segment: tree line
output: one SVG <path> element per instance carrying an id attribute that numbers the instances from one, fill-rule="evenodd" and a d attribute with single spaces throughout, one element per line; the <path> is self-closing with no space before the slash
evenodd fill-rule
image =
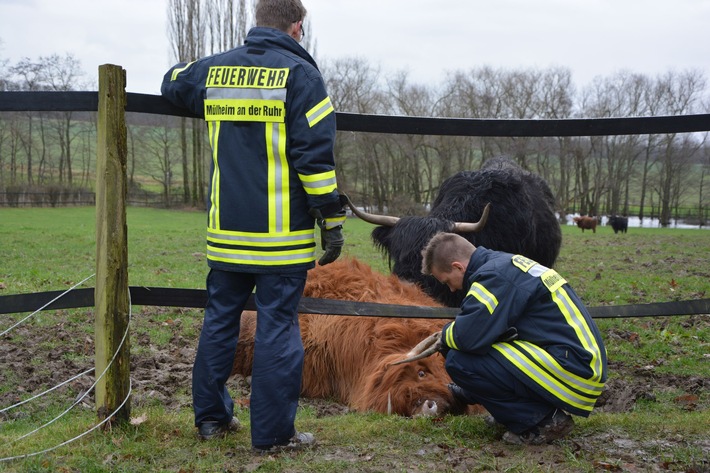
<path id="1" fill-rule="evenodd" d="M 336 157 L 339 186 L 360 204 L 375 210 L 401 214 L 421 213 L 433 199 L 442 180 L 458 171 L 478 169 L 486 159 L 505 154 L 523 167 L 544 177 L 555 194 L 559 214 L 577 213 L 590 215 L 613 214 L 658 217 L 664 226 L 687 208 L 701 221 L 708 216 L 707 177 L 710 166 L 710 150 L 706 133 L 532 138 L 464 137 L 338 132 Z M 353 113 L 461 118 L 544 119 L 685 115 L 710 112 L 707 78 L 702 71 L 669 71 L 654 77 L 625 70 L 600 78 L 581 89 L 574 86 L 571 70 L 560 67 L 541 69 L 498 69 L 485 66 L 450 73 L 435 85 L 412 82 L 406 72 L 385 72 L 364 58 L 319 58 L 311 23 L 307 23 L 306 47 L 318 60 L 336 111 Z M 15 113 L 0 113 L 0 188 L 93 187 L 95 114 L 73 112 Z M 129 156 L 128 175 L 131 192 L 160 192 L 164 205 L 204 206 L 211 157 L 203 120 L 129 114 Z M 167 12 L 172 62 L 189 61 L 242 44 L 253 18 L 254 0 L 168 0 Z M 69 53 L 9 64 L 0 57 L 0 90 L 87 90 L 79 62 Z"/>
<path id="2" fill-rule="evenodd" d="M 361 134 L 342 136 L 337 145 L 345 186 L 361 190 L 376 208 L 383 208 L 402 195 L 414 203 L 430 203 L 440 181 L 459 170 L 479 168 L 484 161 L 498 155 L 508 155 L 521 166 L 542 176 L 554 190 L 559 213 L 639 215 L 642 219 L 650 208 L 665 225 L 680 207 L 708 208 L 708 198 L 703 193 L 710 164 L 710 153 L 706 133 L 541 138 L 527 137 L 507 138 L 487 137 L 388 136 Z M 382 78 L 379 70 L 361 59 L 342 59 L 326 64 L 325 73 L 336 110 L 389 115 L 429 116 L 453 118 L 542 119 L 593 118 L 704 114 L 710 110 L 706 79 L 700 71 L 670 72 L 654 77 L 622 71 L 608 77 L 599 77 L 589 86 L 577 91 L 571 79 L 571 71 L 561 68 L 508 70 L 483 67 L 452 73 L 436 88 L 410 82 L 405 73 Z"/>

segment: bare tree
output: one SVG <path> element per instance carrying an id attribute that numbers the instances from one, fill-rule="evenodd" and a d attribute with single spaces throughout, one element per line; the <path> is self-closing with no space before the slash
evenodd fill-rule
<path id="1" fill-rule="evenodd" d="M 167 207 L 171 207 L 172 199 L 173 170 L 176 163 L 173 150 L 174 137 L 169 126 L 161 126 L 152 127 L 146 131 L 145 142 L 149 155 L 154 158 L 148 163 L 148 170 L 150 177 L 162 186 L 163 201 Z"/>
<path id="2" fill-rule="evenodd" d="M 248 24 L 254 16 L 254 2 L 249 2 L 249 6 L 246 0 L 213 0 L 207 2 L 205 6 L 207 11 L 208 21 L 209 26 L 208 30 L 209 34 L 210 54 L 232 49 L 243 43 L 246 37 Z"/>
<path id="3" fill-rule="evenodd" d="M 168 17 L 168 34 L 175 62 L 190 62 L 204 56 L 233 48 L 244 42 L 249 24 L 254 15 L 254 0 L 169 0 L 167 9 Z M 183 201 L 187 204 L 191 199 L 194 205 L 204 204 L 206 183 L 205 179 L 207 163 L 205 149 L 205 128 L 202 120 L 181 119 L 181 133 L 180 137 L 183 181 Z M 188 159 L 191 152 L 192 160 Z"/>
<path id="4" fill-rule="evenodd" d="M 595 156 L 599 156 L 602 164 L 605 168 L 598 186 L 600 191 L 598 195 L 606 196 L 606 212 L 611 214 L 628 213 L 628 186 L 636 162 L 643 152 L 642 137 L 637 135 L 620 135 L 618 136 L 592 137 L 591 141 Z M 650 85 L 644 76 L 627 72 L 620 72 L 607 78 L 599 78 L 586 90 L 582 109 L 585 116 L 602 118 L 611 117 L 641 116 L 646 113 L 644 96 Z"/>
<path id="5" fill-rule="evenodd" d="M 12 73 L 21 79 L 20 87 L 24 90 L 32 91 L 42 89 L 42 73 L 40 64 L 32 61 L 28 58 L 24 58 L 11 68 Z M 28 122 L 27 135 L 19 134 L 18 137 L 20 142 L 25 149 L 27 158 L 27 185 L 34 185 L 33 168 L 33 152 L 34 148 L 33 139 L 33 113 L 27 113 Z M 42 119 L 42 114 L 39 114 L 40 120 Z"/>
<path id="6" fill-rule="evenodd" d="M 659 182 L 660 224 L 665 227 L 670 224 L 673 202 L 680 198 L 679 192 L 685 187 L 679 185 L 673 185 L 674 182 L 680 183 L 682 173 L 687 172 L 687 164 L 702 146 L 688 136 L 678 136 L 674 134 L 668 134 L 662 141 L 663 145 L 662 150 L 659 154 Z M 655 85 L 653 97 L 660 103 L 662 112 L 668 115 L 677 115 L 694 113 L 701 105 L 701 93 L 706 87 L 706 80 L 700 71 L 688 71 L 683 73 L 670 72 L 658 78 Z"/>
<path id="7" fill-rule="evenodd" d="M 378 87 L 380 68 L 372 67 L 364 58 L 341 58 L 333 62 L 321 61 L 320 66 L 334 108 L 339 112 L 368 113 L 383 113 L 384 94 Z M 375 197 L 376 205 L 382 206 L 385 198 L 380 185 L 384 177 L 382 168 L 376 157 L 381 152 L 377 147 L 377 143 L 382 137 L 364 133 L 354 133 L 338 132 L 338 138 L 335 145 L 336 164 L 340 188 L 350 193 L 360 193 Z"/>
<path id="8" fill-rule="evenodd" d="M 504 118 L 504 113 L 502 109 L 502 103 L 500 99 L 503 95 L 501 76 L 502 72 L 489 67 L 484 67 L 465 72 L 461 71 L 450 74 L 445 84 L 445 95 L 449 104 L 449 109 L 452 117 L 471 118 Z M 499 154 L 495 138 L 487 137 L 477 138 L 479 160 L 484 161 Z"/>
<path id="9" fill-rule="evenodd" d="M 10 90 L 9 84 L 10 82 L 10 74 L 7 69 L 8 69 L 9 59 L 4 59 L 0 57 L 0 91 L 5 91 Z M 2 39 L 0 37 L 0 48 L 2 47 L 3 43 Z"/>
<path id="10" fill-rule="evenodd" d="M 5 182 L 5 169 L 6 165 L 5 158 L 5 145 L 9 138 L 9 126 L 7 122 L 0 116 L 0 188 Z"/>
<path id="11" fill-rule="evenodd" d="M 204 55 L 205 24 L 202 18 L 201 2 L 197 0 L 169 0 L 167 5 L 168 23 L 168 35 L 173 54 L 173 60 L 179 62 L 190 62 Z M 191 194 L 190 189 L 191 174 L 189 164 L 187 141 L 189 121 L 191 125 L 193 139 L 196 134 L 200 121 L 181 118 L 180 125 L 181 158 L 183 183 L 183 203 L 189 203 Z M 194 164 L 201 161 L 201 157 L 193 155 L 193 180 L 197 179 L 197 170 L 201 167 Z M 197 182 L 193 188 L 198 189 Z M 197 198 L 193 193 L 193 200 Z"/>
<path id="12" fill-rule="evenodd" d="M 703 155 L 701 163 L 701 175 L 699 184 L 698 199 L 698 215 L 699 225 L 703 226 L 708 224 L 707 219 L 708 216 L 707 211 L 703 211 L 709 207 L 705 201 L 705 190 L 706 178 L 710 170 L 710 146 L 707 145 L 706 139 L 703 148 Z"/>
<path id="13" fill-rule="evenodd" d="M 75 90 L 81 86 L 79 80 L 84 74 L 81 68 L 81 63 L 72 54 L 68 53 L 63 57 L 56 54 L 40 58 L 39 62 L 41 66 L 42 76 L 42 81 L 49 90 L 58 91 L 66 91 Z M 60 148 L 59 169 L 59 180 L 60 184 L 66 179 L 68 186 L 73 186 L 72 157 L 72 143 L 80 131 L 72 131 L 72 118 L 74 114 L 70 111 L 57 113 L 59 119 L 54 122 L 54 127 L 57 135 Z"/>
<path id="14" fill-rule="evenodd" d="M 396 154 L 392 156 L 393 174 L 391 184 L 391 195 L 403 196 L 413 204 L 422 204 L 432 201 L 431 194 L 435 186 L 434 181 L 439 182 L 440 178 L 439 168 L 433 158 L 438 157 L 431 137 L 422 135 L 399 135 L 392 140 Z M 417 116 L 430 116 L 434 110 L 437 99 L 432 89 L 425 86 L 410 83 L 408 76 L 405 72 L 400 72 L 388 81 L 389 94 L 392 98 L 393 109 L 388 113 L 396 115 Z M 405 208 L 405 213 L 410 212 L 409 208 Z"/>

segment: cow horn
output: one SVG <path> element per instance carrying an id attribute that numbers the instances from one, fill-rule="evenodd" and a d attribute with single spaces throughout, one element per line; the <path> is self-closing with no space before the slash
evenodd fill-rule
<path id="1" fill-rule="evenodd" d="M 346 202 L 351 209 L 353 213 L 361 219 L 371 224 L 392 227 L 399 221 L 398 217 L 380 215 L 372 214 L 359 210 L 351 201 L 347 195 L 345 195 Z"/>
<path id="2" fill-rule="evenodd" d="M 390 364 L 392 365 L 397 365 L 419 360 L 432 355 L 440 350 L 441 346 L 441 332 L 436 332 L 426 338 L 420 342 L 407 354 L 405 359 Z"/>
<path id="3" fill-rule="evenodd" d="M 454 226 L 452 231 L 456 233 L 478 232 L 483 229 L 487 221 L 490 209 L 490 203 L 487 203 L 484 209 L 481 217 L 478 222 L 473 223 L 469 222 L 455 222 Z"/>

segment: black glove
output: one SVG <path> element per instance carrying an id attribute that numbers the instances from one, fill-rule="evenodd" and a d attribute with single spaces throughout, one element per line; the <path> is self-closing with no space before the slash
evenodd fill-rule
<path id="1" fill-rule="evenodd" d="M 321 257 L 318 262 L 321 265 L 325 265 L 331 263 L 336 260 L 339 256 L 344 243 L 344 239 L 342 231 L 342 225 L 337 226 L 327 230 L 323 221 L 319 220 L 318 224 L 321 229 L 321 243 L 322 249 L 326 251 Z"/>
<path id="2" fill-rule="evenodd" d="M 342 231 L 342 225 L 337 225 L 345 220 L 346 212 L 342 207 L 344 199 L 348 198 L 340 194 L 338 202 L 329 205 L 326 209 L 322 211 L 316 208 L 309 209 L 309 213 L 316 221 L 320 229 L 321 235 L 321 243 L 322 249 L 326 251 L 317 262 L 321 265 L 325 265 L 333 262 L 339 257 L 344 243 L 344 239 Z M 324 218 L 324 212 L 328 212 Z M 330 221 L 330 229 L 328 225 Z"/>
<path id="3" fill-rule="evenodd" d="M 445 332 L 446 331 L 442 330 L 441 335 L 439 346 L 439 351 L 443 356 L 445 360 L 447 358 L 446 357 L 449 351 L 450 351 L 450 347 L 447 346 L 444 338 L 445 336 Z"/>
<path id="4" fill-rule="evenodd" d="M 518 335 L 517 329 L 514 327 L 510 327 L 495 341 L 498 342 L 510 342 L 516 339 L 517 339 Z"/>

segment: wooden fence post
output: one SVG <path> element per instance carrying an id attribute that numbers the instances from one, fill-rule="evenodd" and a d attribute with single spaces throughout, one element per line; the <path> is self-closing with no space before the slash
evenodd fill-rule
<path id="1" fill-rule="evenodd" d="M 126 73 L 120 66 L 103 65 L 99 67 L 96 203 L 96 274 L 95 297 L 95 376 L 101 375 L 111 361 L 128 328 L 129 312 L 127 262 L 126 186 L 127 136 L 125 118 L 126 96 Z M 97 416 L 103 420 L 121 405 L 130 392 L 130 353 L 129 336 L 124 342 L 103 378 L 97 383 L 95 393 Z M 126 421 L 130 418 L 130 400 L 115 414 L 115 420 Z"/>

